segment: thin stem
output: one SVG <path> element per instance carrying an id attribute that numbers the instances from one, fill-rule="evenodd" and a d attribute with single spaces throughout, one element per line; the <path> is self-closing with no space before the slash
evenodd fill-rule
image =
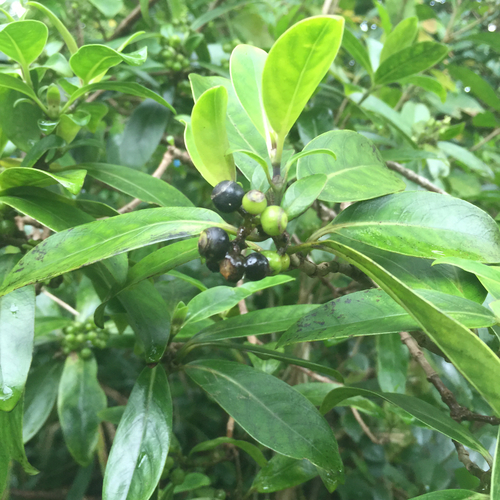
<path id="1" fill-rule="evenodd" d="M 387 161 L 386 164 L 388 168 L 392 170 L 397 172 L 402 175 L 406 178 L 419 185 L 429 191 L 447 195 L 448 193 L 434 184 L 430 181 L 424 177 L 417 174 L 411 170 L 396 162 L 392 161 Z"/>
<path id="2" fill-rule="evenodd" d="M 68 311 L 75 316 L 79 316 L 80 313 L 68 304 L 59 298 L 44 289 L 42 293 L 48 297 L 56 303 L 61 307 Z"/>
<path id="3" fill-rule="evenodd" d="M 479 149 L 488 142 L 495 137 L 500 134 L 500 128 L 496 128 L 489 134 L 479 142 L 477 144 L 470 148 L 471 152 L 475 151 Z"/>

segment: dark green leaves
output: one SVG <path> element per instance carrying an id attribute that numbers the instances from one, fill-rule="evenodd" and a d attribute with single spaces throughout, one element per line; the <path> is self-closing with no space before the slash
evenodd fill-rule
<path id="1" fill-rule="evenodd" d="M 375 73 L 374 80 L 377 85 L 382 85 L 398 81 L 402 79 L 430 68 L 431 67 L 442 60 L 448 53 L 448 47 L 442 44 L 431 42 L 421 42 L 403 49 L 395 53 L 382 62 Z"/>
<path id="2" fill-rule="evenodd" d="M 110 453 L 104 479 L 103 494 L 103 500 L 149 500 L 160 478 L 167 456 L 172 433 L 172 403 L 167 379 L 164 370 L 160 365 L 152 369 L 144 368 L 134 387 L 119 425 Z"/>
<path id="3" fill-rule="evenodd" d="M 190 363 L 184 368 L 188 375 L 199 385 L 255 439 L 264 445 L 284 455 L 298 459 L 306 458 L 325 471 L 338 482 L 342 480 L 343 468 L 333 433 L 330 427 L 308 400 L 282 381 L 272 376 L 233 362 L 218 360 L 204 360 Z"/>
<path id="4" fill-rule="evenodd" d="M 7 278 L 0 292 L 4 294 L 27 284 L 46 279 L 136 248 L 154 243 L 198 234 L 204 229 L 211 226 L 220 226 L 222 221 L 218 215 L 208 210 L 184 208 L 156 208 L 121 215 L 113 218 L 82 225 L 53 235 L 24 256 Z"/>
<path id="5" fill-rule="evenodd" d="M 387 168 L 375 146 L 370 141 L 360 134 L 350 131 L 332 131 L 321 135 L 311 141 L 303 150 L 307 151 L 318 149 L 328 149 L 334 152 L 337 159 L 325 154 L 302 157 L 298 162 L 297 175 L 299 179 L 315 174 L 323 174 L 327 176 L 327 183 L 318 199 L 331 202 L 357 201 L 373 198 L 405 189 L 405 183 Z"/>
<path id="6" fill-rule="evenodd" d="M 287 190 L 281 204 L 282 207 L 288 215 L 288 220 L 292 220 L 300 215 L 308 209 L 318 197 L 321 193 L 327 181 L 327 176 L 323 174 L 317 174 L 305 177 L 292 184 Z"/>
<path id="7" fill-rule="evenodd" d="M 82 466 L 86 466 L 91 463 L 98 440 L 98 428 L 100 420 L 96 413 L 106 408 L 106 397 L 97 380 L 97 364 L 94 358 L 84 360 L 75 353 L 67 357 L 59 386 L 58 403 L 58 413 L 66 444 L 74 459 Z"/>
<path id="8" fill-rule="evenodd" d="M 458 257 L 485 262 L 500 262 L 500 231 L 489 215 L 470 203 L 445 195 L 421 191 L 408 191 L 352 205 L 341 213 L 330 227 L 335 233 L 372 246 L 393 252 L 425 258 Z"/>

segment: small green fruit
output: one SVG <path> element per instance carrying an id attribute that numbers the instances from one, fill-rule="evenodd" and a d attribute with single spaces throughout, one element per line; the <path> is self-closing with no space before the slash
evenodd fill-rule
<path id="1" fill-rule="evenodd" d="M 285 211 L 280 207 L 275 205 L 271 205 L 265 209 L 261 216 L 261 224 L 263 229 L 268 235 L 272 236 L 276 236 L 282 234 L 286 229 L 288 222 L 288 217 Z"/>
<path id="2" fill-rule="evenodd" d="M 290 265 L 290 256 L 287 254 L 285 254 L 281 256 L 282 269 L 280 270 L 284 271 L 288 270 L 288 269 Z"/>
<path id="3" fill-rule="evenodd" d="M 243 209 L 250 214 L 254 215 L 258 215 L 262 213 L 267 207 L 267 200 L 262 192 L 257 190 L 252 190 L 244 195 L 242 203 Z"/>
<path id="4" fill-rule="evenodd" d="M 81 343 L 85 342 L 86 338 L 86 335 L 82 333 L 81 333 L 76 336 L 76 341 L 79 343 Z"/>
<path id="5" fill-rule="evenodd" d="M 214 494 L 214 499 L 221 500 L 225 500 L 226 498 L 226 493 L 224 490 L 220 489 L 218 490 L 216 490 Z"/>
<path id="6" fill-rule="evenodd" d="M 172 66 L 172 70 L 175 72 L 179 72 L 182 71 L 182 64 L 180 62 L 176 61 Z"/>
<path id="7" fill-rule="evenodd" d="M 272 251 L 263 251 L 262 254 L 263 255 L 267 258 L 269 263 L 269 267 L 271 271 L 271 275 L 275 275 L 282 271 L 282 262 L 281 258 L 276 252 Z"/>
<path id="8" fill-rule="evenodd" d="M 173 470 L 171 474 L 170 475 L 170 479 L 173 484 L 177 486 L 183 483 L 185 478 L 185 473 L 182 469 L 178 468 L 174 470 Z"/>
<path id="9" fill-rule="evenodd" d="M 17 229 L 17 227 L 14 221 L 10 220 L 2 220 L 0 223 L 0 234 L 6 236 L 12 236 L 16 233 Z"/>
<path id="10" fill-rule="evenodd" d="M 70 333 L 66 335 L 65 339 L 66 343 L 70 344 L 75 342 L 76 338 L 76 336 L 74 334 Z"/>
<path id="11" fill-rule="evenodd" d="M 92 357 L 92 353 L 91 349 L 87 348 L 83 348 L 80 353 L 80 357 L 83 359 L 90 359 L 91 355 Z"/>

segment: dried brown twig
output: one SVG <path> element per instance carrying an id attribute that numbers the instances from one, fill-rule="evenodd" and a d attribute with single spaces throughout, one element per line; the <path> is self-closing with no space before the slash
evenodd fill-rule
<path id="1" fill-rule="evenodd" d="M 392 161 L 387 161 L 386 164 L 388 168 L 402 175 L 409 180 L 419 185 L 425 189 L 429 191 L 438 193 L 443 194 L 448 194 L 447 192 L 440 188 L 424 177 L 419 175 L 411 170 L 396 162 Z"/>

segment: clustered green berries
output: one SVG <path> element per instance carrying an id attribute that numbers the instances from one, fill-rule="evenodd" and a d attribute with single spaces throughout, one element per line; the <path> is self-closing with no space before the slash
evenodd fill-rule
<path id="1" fill-rule="evenodd" d="M 62 340 L 62 349 L 64 354 L 68 354 L 77 350 L 83 359 L 91 358 L 92 352 L 91 348 L 95 348 L 104 349 L 107 345 L 107 341 L 109 338 L 109 332 L 105 329 L 103 330 L 97 329 L 93 319 L 89 319 L 84 323 L 76 321 L 62 329 L 65 337 Z"/>
<path id="2" fill-rule="evenodd" d="M 282 234 L 286 229 L 288 222 L 288 217 L 285 211 L 281 207 L 273 205 L 266 208 L 261 215 L 261 224 L 263 229 L 268 235 L 272 236 L 276 236 Z"/>

